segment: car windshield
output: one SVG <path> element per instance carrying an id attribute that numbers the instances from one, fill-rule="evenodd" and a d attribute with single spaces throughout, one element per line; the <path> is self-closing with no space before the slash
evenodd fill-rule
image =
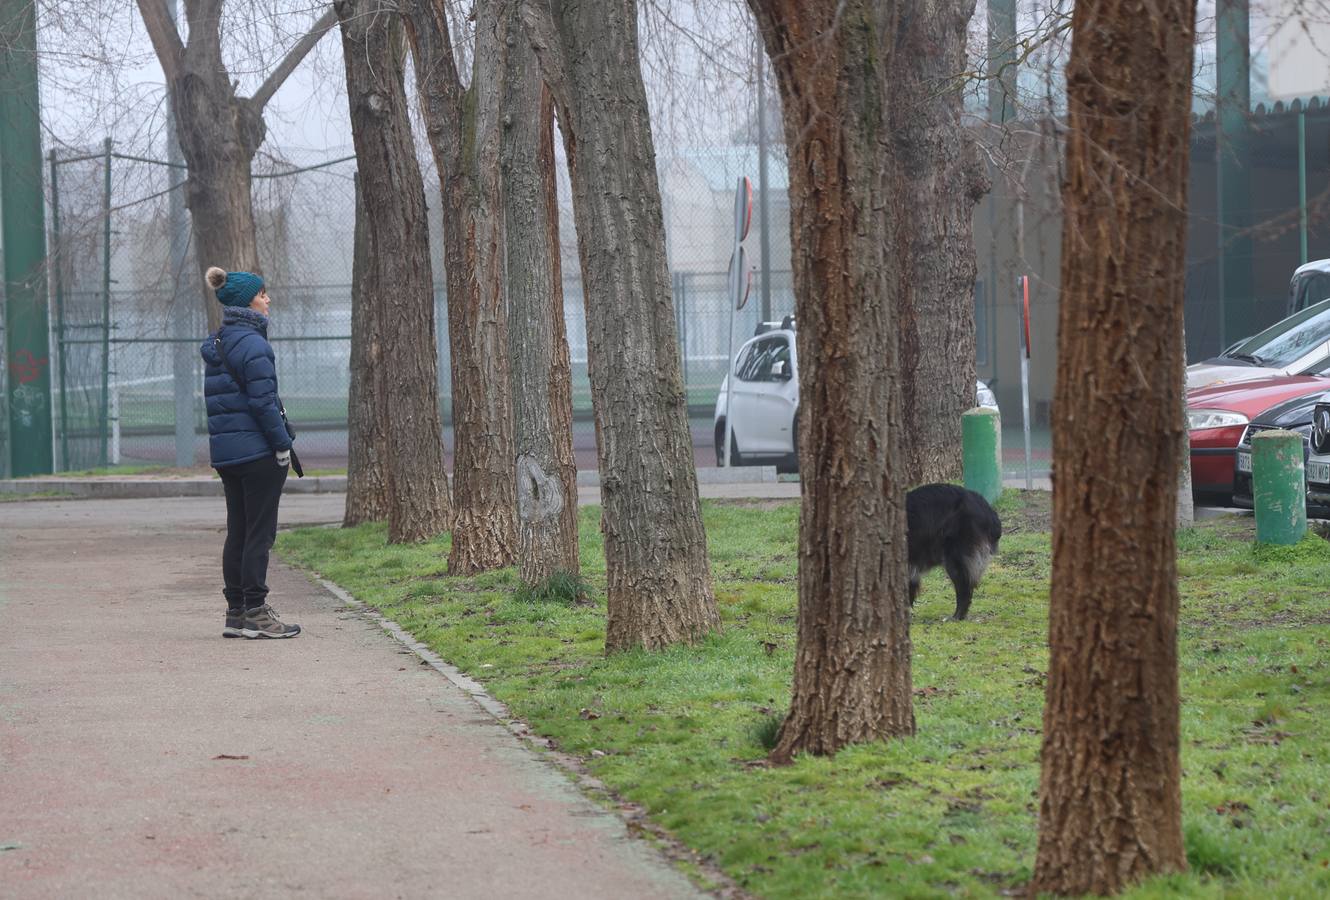
<path id="1" fill-rule="evenodd" d="M 1330 339 L 1330 300 L 1324 300 L 1291 317 L 1281 321 L 1230 350 L 1224 355 L 1275 368 L 1283 368 L 1298 360 L 1312 349 Z"/>

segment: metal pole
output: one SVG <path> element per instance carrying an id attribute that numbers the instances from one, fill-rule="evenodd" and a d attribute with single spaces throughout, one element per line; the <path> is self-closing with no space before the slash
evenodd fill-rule
<path id="1" fill-rule="evenodd" d="M 1246 232 L 1251 225 L 1250 146 L 1250 21 L 1248 0 L 1219 0 L 1216 9 L 1216 41 L 1217 103 L 1216 130 L 1220 322 L 1221 349 L 1254 333 L 1258 325 L 1254 307 L 1251 264 L 1252 240 Z"/>
<path id="2" fill-rule="evenodd" d="M 1021 276 L 1020 283 L 1022 293 L 1021 308 L 1021 343 L 1022 351 L 1020 355 L 1022 395 L 1023 425 L 1025 454 L 1025 486 L 1027 491 L 1032 490 L 1032 457 L 1029 403 L 1029 371 L 1030 341 L 1028 332 L 1029 326 L 1029 285 L 1028 276 Z"/>
<path id="3" fill-rule="evenodd" d="M 765 50 L 760 39 L 757 46 L 758 158 L 759 228 L 761 260 L 761 321 L 772 321 L 770 273 L 770 238 L 768 192 L 768 146 L 766 125 Z"/>
<path id="4" fill-rule="evenodd" d="M 988 0 L 987 18 L 988 24 L 987 44 L 988 48 L 988 118 L 991 123 L 1003 124 L 1014 116 L 1017 55 L 1015 34 L 1016 6 L 1015 0 Z"/>
<path id="5" fill-rule="evenodd" d="M 1298 173 L 1300 240 L 1300 261 L 1303 265 L 1308 262 L 1308 223 L 1306 185 L 1307 181 L 1306 168 L 1306 127 L 1305 110 L 1300 110 L 1298 116 Z"/>
<path id="6" fill-rule="evenodd" d="M 46 242 L 39 102 L 35 4 L 25 0 L 0 1 L 0 244 L 3 254 L 5 321 L 4 363 L 8 372 L 8 460 L 0 462 L 0 470 L 16 477 L 52 473 L 54 450 L 51 410 L 49 304 L 46 286 Z"/>
<path id="7" fill-rule="evenodd" d="M 676 293 L 676 304 L 679 311 L 679 329 L 681 349 L 681 362 L 686 393 L 689 382 L 688 377 L 688 302 L 687 285 L 688 273 L 682 272 L 677 274 L 678 287 Z"/>
<path id="8" fill-rule="evenodd" d="M 109 397 L 110 333 L 110 277 L 111 259 L 112 141 L 109 137 L 104 140 L 104 186 L 103 207 L 104 229 L 102 297 L 103 301 L 102 396 L 102 419 L 100 433 L 100 465 L 104 467 L 108 464 L 109 421 L 110 411 Z"/>
<path id="9" fill-rule="evenodd" d="M 67 392 L 67 372 L 65 318 L 62 272 L 62 249 L 60 218 L 60 195 L 56 152 L 53 148 L 49 153 L 52 200 L 52 243 L 48 265 L 53 281 L 57 320 L 57 350 L 59 366 L 60 422 L 61 449 L 60 470 L 70 469 L 69 450 L 69 434 Z"/>
<path id="10" fill-rule="evenodd" d="M 730 468 L 732 463 L 730 456 L 731 445 L 733 441 L 732 398 L 735 373 L 733 345 L 736 305 L 728 289 L 726 295 L 726 303 L 729 308 L 729 326 L 727 344 L 727 366 L 725 416 L 726 425 L 723 448 L 723 464 L 724 468 Z"/>

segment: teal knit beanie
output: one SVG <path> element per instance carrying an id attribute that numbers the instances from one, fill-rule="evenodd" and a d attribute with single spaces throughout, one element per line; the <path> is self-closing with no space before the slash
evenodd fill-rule
<path id="1" fill-rule="evenodd" d="M 264 287 L 263 278 L 250 272 L 227 272 L 217 267 L 208 268 L 206 275 L 207 284 L 215 291 L 217 300 L 225 306 L 238 307 L 248 307 L 253 299 Z"/>

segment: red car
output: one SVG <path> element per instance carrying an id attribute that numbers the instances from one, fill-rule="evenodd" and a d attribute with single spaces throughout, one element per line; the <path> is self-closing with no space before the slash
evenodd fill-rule
<path id="1" fill-rule="evenodd" d="M 1233 488 L 1235 449 L 1250 420 L 1276 404 L 1302 396 L 1321 394 L 1330 390 L 1330 376 L 1278 376 L 1229 384 L 1210 385 L 1187 393 L 1193 493 L 1231 496 Z"/>

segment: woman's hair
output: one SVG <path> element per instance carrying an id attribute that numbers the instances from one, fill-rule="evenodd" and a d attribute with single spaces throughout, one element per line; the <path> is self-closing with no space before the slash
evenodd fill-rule
<path id="1" fill-rule="evenodd" d="M 223 269 L 214 266 L 209 268 L 205 274 L 206 281 L 209 287 L 215 291 L 221 288 L 226 282 L 227 278 L 227 274 Z"/>

